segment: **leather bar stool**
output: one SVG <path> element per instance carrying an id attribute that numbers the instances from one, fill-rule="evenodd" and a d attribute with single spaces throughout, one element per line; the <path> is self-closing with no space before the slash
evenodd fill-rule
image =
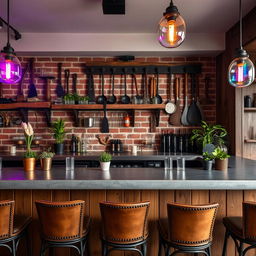
<path id="1" fill-rule="evenodd" d="M 226 255 L 226 251 L 227 241 L 230 236 L 234 240 L 236 248 L 238 252 L 239 256 L 244 256 L 251 249 L 256 248 L 256 202 L 243 202 L 243 217 L 227 217 L 223 218 L 223 223 L 226 228 L 225 238 L 224 242 L 223 251 L 222 255 L 225 256 Z M 245 248 L 244 247 L 244 243 L 248 244 L 250 245 Z"/>
<path id="2" fill-rule="evenodd" d="M 20 215 L 14 215 L 14 208 L 15 202 L 10 200 L 6 200 L 4 201 L 0 201 L 0 246 L 9 248 L 10 253 L 14 256 L 16 256 L 16 253 L 19 242 L 23 237 L 25 237 L 27 242 L 27 255 L 31 255 L 31 248 L 29 243 L 28 234 L 28 226 L 31 222 L 31 217 L 24 216 Z"/>
<path id="3" fill-rule="evenodd" d="M 80 200 L 73 201 L 63 202 L 59 202 L 37 201 L 35 202 L 39 218 L 42 244 L 41 243 L 41 248 L 40 255 L 43 256 L 48 248 L 61 247 L 67 247 L 74 248 L 78 251 L 79 255 L 84 255 L 86 244 L 87 246 L 87 238 L 89 230 L 89 218 L 84 216 L 85 201 Z"/>
<path id="4" fill-rule="evenodd" d="M 147 223 L 147 219 L 150 202 L 132 203 L 123 203 L 101 202 L 100 207 L 102 219 L 102 232 L 101 236 L 102 242 L 102 255 L 107 256 L 110 252 L 114 250 L 129 251 L 134 251 L 138 252 L 142 256 L 146 256 L 146 247 L 148 235 Z"/>
<path id="5" fill-rule="evenodd" d="M 159 220 L 159 232 L 160 236 L 159 243 L 159 256 L 161 255 L 162 251 L 161 251 L 163 246 L 165 251 L 165 256 L 174 255 L 181 253 L 194 253 L 194 255 L 202 254 L 209 256 L 211 255 L 210 247 L 212 242 L 212 235 L 218 204 L 196 205 L 186 205 L 170 203 L 171 204 L 167 204 L 168 220 Z M 171 247 L 175 249 L 172 253 L 170 251 Z"/>

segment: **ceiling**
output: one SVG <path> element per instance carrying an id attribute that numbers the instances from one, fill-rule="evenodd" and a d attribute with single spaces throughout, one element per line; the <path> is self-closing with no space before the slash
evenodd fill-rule
<path id="1" fill-rule="evenodd" d="M 169 4 L 169 0 L 126 0 L 126 15 L 103 15 L 101 4 L 101 0 L 43 0 L 39 1 L 31 0 L 19 0 L 17 1 L 11 0 L 11 24 L 22 33 L 26 32 L 49 33 L 144 33 L 155 33 L 157 30 L 157 24 L 164 10 Z M 224 33 L 233 25 L 238 21 L 238 0 L 174 0 L 181 14 L 186 21 L 188 33 Z M 243 11 L 244 15 L 250 11 L 256 4 L 255 0 L 243 0 Z M 6 1 L 0 1 L 0 16 L 6 18 L 5 7 Z"/>

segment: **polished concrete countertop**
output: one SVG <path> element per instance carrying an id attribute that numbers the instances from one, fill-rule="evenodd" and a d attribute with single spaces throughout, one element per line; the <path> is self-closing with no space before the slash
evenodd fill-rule
<path id="1" fill-rule="evenodd" d="M 229 161 L 229 167 L 228 171 L 207 171 L 200 169 L 186 168 L 186 171 L 178 171 L 175 169 L 172 171 L 166 171 L 162 168 L 113 168 L 108 172 L 104 172 L 96 168 L 87 168 L 79 167 L 72 171 L 66 171 L 64 167 L 55 167 L 49 172 L 38 170 L 31 172 L 24 172 L 22 168 L 3 168 L 0 174 L 0 189 L 120 189 L 133 189 L 150 190 L 154 189 L 159 190 L 188 190 L 192 189 L 213 190 L 237 190 L 256 189 L 256 161 L 245 159 L 238 157 L 231 157 Z"/>

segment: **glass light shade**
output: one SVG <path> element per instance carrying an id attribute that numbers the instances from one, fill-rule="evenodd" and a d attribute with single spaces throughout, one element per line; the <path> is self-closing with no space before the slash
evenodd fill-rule
<path id="1" fill-rule="evenodd" d="M 253 62 L 247 57 L 237 57 L 230 63 L 228 71 L 228 80 L 231 85 L 235 87 L 240 88 L 246 87 L 250 85 L 254 82 L 255 76 L 255 68 Z"/>
<path id="2" fill-rule="evenodd" d="M 0 82 L 9 84 L 13 84 L 19 82 L 21 78 L 22 74 L 22 71 L 20 62 L 16 55 L 8 53 L 3 52 L 1 53 L 0 54 Z"/>
<path id="3" fill-rule="evenodd" d="M 158 39 L 161 45 L 168 48 L 173 48 L 177 47 L 182 44 L 185 38 L 186 32 L 186 25 L 184 20 L 181 15 L 177 14 L 179 15 L 176 17 L 171 13 L 167 13 L 169 14 L 164 15 L 160 21 L 159 24 L 159 37 Z"/>

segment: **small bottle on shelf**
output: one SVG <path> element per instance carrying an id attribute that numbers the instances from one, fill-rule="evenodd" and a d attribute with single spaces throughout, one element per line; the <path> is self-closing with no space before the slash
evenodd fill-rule
<path id="1" fill-rule="evenodd" d="M 127 113 L 124 118 L 124 127 L 130 127 L 130 117 Z"/>
<path id="2" fill-rule="evenodd" d="M 76 137 L 73 133 L 71 139 L 71 145 L 70 152 L 72 153 L 76 153 L 77 143 Z"/>

